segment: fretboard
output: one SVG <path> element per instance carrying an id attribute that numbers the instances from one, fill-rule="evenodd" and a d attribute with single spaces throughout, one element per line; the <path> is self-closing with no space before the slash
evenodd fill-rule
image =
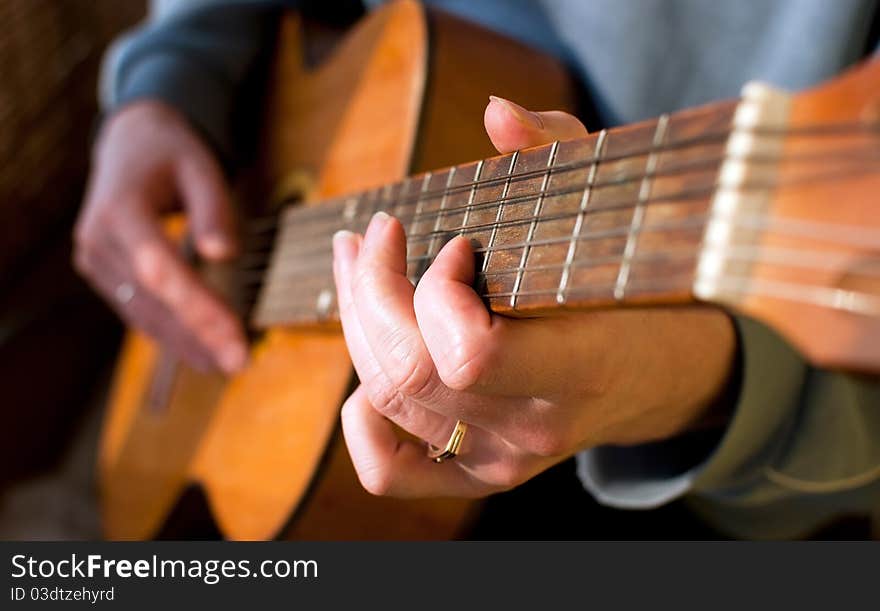
<path id="1" fill-rule="evenodd" d="M 375 212 L 383 210 L 399 220 L 407 232 L 409 277 L 415 284 L 448 239 L 461 234 L 473 243 L 477 273 L 475 288 L 493 311 L 513 315 L 535 315 L 563 308 L 579 308 L 638 303 L 673 303 L 691 300 L 700 249 L 727 144 L 736 103 L 717 104 L 626 127 L 599 132 L 579 140 L 560 142 L 413 176 L 402 181 L 311 206 L 290 208 L 281 214 L 275 244 L 253 316 L 255 326 L 314 324 L 338 319 L 332 271 L 331 237 L 339 228 L 362 232 Z"/>

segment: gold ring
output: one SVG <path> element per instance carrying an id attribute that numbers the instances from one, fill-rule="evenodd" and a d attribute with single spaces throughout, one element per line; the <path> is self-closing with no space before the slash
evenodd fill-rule
<path id="1" fill-rule="evenodd" d="M 464 435 L 467 431 L 468 425 L 462 421 L 458 420 L 447 443 L 444 448 L 440 449 L 429 443 L 427 455 L 429 459 L 436 463 L 440 463 L 448 459 L 453 459 L 458 455 Z"/>

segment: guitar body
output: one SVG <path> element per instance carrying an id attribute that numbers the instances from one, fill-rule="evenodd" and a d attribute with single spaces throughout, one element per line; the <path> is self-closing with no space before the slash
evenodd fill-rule
<path id="1" fill-rule="evenodd" d="M 98 470 L 105 535 L 113 539 L 139 539 L 155 537 L 187 488 L 201 487 L 219 531 L 230 539 L 304 538 L 321 539 L 445 539 L 463 535 L 476 508 L 472 502 L 447 499 L 404 501 L 369 496 L 359 485 L 338 428 L 339 408 L 353 385 L 352 371 L 341 332 L 335 327 L 295 330 L 276 327 L 255 339 L 248 368 L 235 378 L 198 373 L 174 362 L 147 338 L 133 331 L 128 334 L 117 368 L 101 442 Z M 281 20 L 269 85 L 259 163 L 242 183 L 241 202 L 298 196 L 305 204 L 400 179 L 409 173 L 484 157 L 494 153 L 482 128 L 482 112 L 490 93 L 512 98 L 534 108 L 574 110 L 574 95 L 564 69 L 548 57 L 444 14 L 427 13 L 415 0 L 400 0 L 373 12 L 340 40 L 319 65 L 307 66 L 308 35 L 302 22 L 292 15 Z"/>

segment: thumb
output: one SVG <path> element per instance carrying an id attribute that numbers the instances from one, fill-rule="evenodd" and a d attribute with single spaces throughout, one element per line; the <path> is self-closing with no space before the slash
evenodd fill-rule
<path id="1" fill-rule="evenodd" d="M 586 136 L 588 132 L 581 122 L 572 115 L 559 111 L 532 112 L 506 99 L 490 95 L 490 101 L 486 108 L 484 115 L 485 128 L 491 141 L 498 151 L 503 154 L 519 149 L 547 144 L 557 140 L 566 141 Z"/>
<path id="2" fill-rule="evenodd" d="M 194 154 L 178 160 L 176 170 L 177 185 L 187 214 L 191 234 L 197 250 L 203 258 L 213 261 L 225 260 L 235 255 L 238 249 L 235 216 L 224 176 L 218 164 L 206 154 L 202 155 Z"/>

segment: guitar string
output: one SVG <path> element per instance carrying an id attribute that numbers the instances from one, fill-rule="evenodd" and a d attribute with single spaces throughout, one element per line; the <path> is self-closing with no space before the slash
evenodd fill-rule
<path id="1" fill-rule="evenodd" d="M 779 297 L 872 316 L 880 315 L 880 297 L 868 293 L 864 291 L 843 289 L 808 283 L 764 280 L 742 275 L 726 277 L 720 281 L 727 288 L 722 290 L 725 295 L 742 295 Z M 649 280 L 633 286 L 630 290 L 644 292 L 648 289 L 665 292 L 669 292 L 669 285 L 656 280 Z M 518 297 L 544 297 L 557 294 L 557 289 L 524 291 L 518 293 Z M 582 298 L 586 295 L 593 295 L 595 286 L 576 289 L 567 293 L 567 297 Z M 513 292 L 490 292 L 479 295 L 484 299 L 505 299 L 512 296 Z M 601 287 L 603 291 L 612 287 L 610 285 Z M 601 293 L 595 297 L 605 296 Z"/>
<path id="2" fill-rule="evenodd" d="M 587 168 L 594 163 L 600 165 L 673 150 L 681 150 L 715 142 L 724 142 L 731 134 L 742 133 L 763 136 L 825 137 L 844 134 L 869 135 L 880 134 L 880 122 L 874 123 L 856 122 L 844 123 L 815 124 L 811 126 L 783 129 L 759 128 L 735 128 L 671 142 L 658 146 L 649 146 L 616 155 L 595 155 L 549 169 L 545 168 L 507 175 L 479 180 L 440 189 L 421 191 L 404 198 L 376 199 L 370 203 L 376 208 L 390 204 L 403 205 L 417 205 L 419 201 L 452 194 L 468 192 L 471 188 L 482 188 L 502 185 L 509 180 L 514 183 L 540 177 L 547 173 L 551 175 Z M 414 183 L 425 175 L 419 174 L 397 182 L 332 200 L 350 200 L 373 193 L 379 194 L 385 191 L 391 192 L 395 186 Z M 315 217 L 335 215 L 323 206 L 296 209 L 311 212 Z M 433 172 L 434 176 L 442 176 L 445 170 Z M 496 159 L 509 159 L 510 153 Z M 537 149 L 549 148 L 550 143 Z M 815 153 L 810 156 L 821 156 L 823 153 Z"/>
<path id="3" fill-rule="evenodd" d="M 331 250 L 330 235 L 322 237 L 320 246 L 315 248 L 312 241 L 304 241 L 285 248 L 277 254 L 273 262 L 277 264 L 283 264 L 287 261 L 295 259 L 301 261 L 328 254 Z M 544 215 L 525 217 L 483 225 L 478 228 L 472 229 L 467 227 L 438 232 L 441 236 L 461 235 L 486 231 L 493 227 L 506 227 L 529 224 L 533 221 L 543 222 L 565 220 L 575 217 L 578 213 L 573 212 L 551 215 Z M 712 195 L 719 189 L 717 185 L 709 188 L 689 190 L 644 200 L 645 205 L 656 205 L 670 201 L 682 206 L 685 200 L 699 199 Z M 869 248 L 880 239 L 869 232 L 863 236 L 864 231 L 857 233 L 857 228 L 846 228 L 854 230 L 848 235 L 839 237 L 838 240 L 850 245 L 856 244 Z M 585 212 L 586 216 L 599 214 L 605 212 L 631 209 L 637 203 L 633 200 L 597 206 Z M 434 254 L 428 253 L 417 258 L 409 257 L 408 261 L 433 259 Z M 814 230 L 810 237 L 818 239 L 827 239 L 831 236 L 820 235 Z M 616 226 L 622 230 L 629 227 L 628 221 Z M 828 232 L 829 226 L 824 224 L 820 230 L 824 234 Z M 570 240 L 570 236 L 566 236 L 555 243 L 563 243 Z M 407 236 L 407 245 L 419 242 Z M 496 249 L 477 249 L 476 252 L 491 252 Z M 694 214 L 688 214 L 683 218 L 695 218 Z M 839 178 L 840 174 L 834 174 L 831 178 Z M 520 248 L 525 243 L 511 246 Z M 705 220 L 705 215 L 696 218 Z M 245 260 L 259 262 L 253 258 Z M 270 263 L 267 257 L 264 262 Z"/>
<path id="4" fill-rule="evenodd" d="M 279 264 L 284 264 L 291 260 L 306 260 L 318 256 L 325 256 L 331 250 L 330 235 L 322 236 L 317 245 L 314 240 L 303 241 L 293 244 L 287 243 L 280 252 L 275 253 L 273 260 Z M 545 214 L 538 216 L 517 218 L 471 229 L 467 227 L 438 232 L 438 235 L 446 236 L 461 235 L 486 231 L 494 226 L 505 227 L 527 224 L 533 222 L 553 222 L 572 218 L 573 212 L 551 215 Z M 863 228 L 851 226 L 842 226 L 836 229 L 835 241 L 852 246 L 870 248 L 878 242 L 878 237 L 873 233 Z M 687 193 L 678 193 L 646 200 L 646 205 L 656 205 L 669 201 L 678 206 L 689 205 L 684 202 L 686 194 L 690 199 L 698 200 L 715 192 L 717 188 L 713 187 L 702 190 L 694 190 Z M 262 268 L 269 264 L 269 256 L 251 253 L 243 256 L 241 266 L 247 268 Z M 618 202 L 590 210 L 592 215 L 613 210 L 625 210 L 634 206 L 633 202 Z M 828 241 L 830 227 L 827 223 L 813 227 L 814 238 Z M 429 250 L 421 259 L 430 259 L 434 254 Z M 839 178 L 840 174 L 835 174 L 831 178 Z M 693 212 L 684 218 L 694 217 Z M 408 246 L 415 241 L 408 239 Z M 619 226 L 627 226 L 626 221 Z"/>
<path id="5" fill-rule="evenodd" d="M 766 296 L 791 300 L 872 316 L 880 316 L 880 297 L 861 290 L 851 290 L 810 283 L 767 280 L 745 275 L 731 275 L 718 279 L 720 298 L 736 296 Z M 684 294 L 682 301 L 691 301 L 696 278 L 693 272 L 688 271 L 666 275 L 661 279 L 634 280 L 628 289 L 642 298 L 649 292 L 663 293 L 668 297 L 679 292 Z M 614 298 L 614 289 L 617 285 L 616 280 L 611 282 L 569 287 L 563 292 L 565 299 L 563 305 L 577 299 L 586 300 L 592 298 L 602 302 L 618 303 L 622 300 Z M 290 308 L 279 309 L 279 304 L 266 303 L 260 309 L 256 319 L 271 323 L 273 315 L 290 315 Z M 558 286 L 551 289 L 540 289 L 516 292 L 518 297 L 549 297 L 558 295 Z M 505 303 L 514 293 L 510 291 L 479 292 L 480 297 L 485 300 L 504 299 Z M 337 314 L 334 308 L 325 313 L 328 318 Z M 503 311 L 514 311 L 521 308 L 499 308 Z M 306 312 L 313 312 L 313 307 L 306 307 Z"/>
<path id="6" fill-rule="evenodd" d="M 841 262 L 851 261 L 849 255 L 830 251 L 800 248 L 759 248 L 749 244 L 732 242 L 724 245 L 727 249 L 720 254 L 726 260 L 751 261 L 773 266 L 794 266 L 810 269 L 839 269 L 829 258 L 836 254 Z M 303 291 L 308 285 L 294 273 L 271 277 L 273 289 L 266 297 L 270 299 L 274 296 L 281 298 L 287 296 L 289 290 Z M 699 256 L 698 248 L 703 244 L 697 244 L 695 249 L 679 249 L 678 254 L 672 254 L 668 251 L 640 254 L 635 257 L 634 264 L 638 264 L 653 260 L 660 261 L 667 261 L 681 257 L 681 253 L 687 250 L 690 259 L 696 260 Z M 563 268 L 563 263 L 533 268 L 528 266 L 524 268 L 514 267 L 478 273 L 477 278 L 515 273 L 521 271 L 544 271 Z M 619 263 L 622 259 L 622 255 L 584 260 L 577 260 L 573 267 L 582 268 L 598 267 Z M 314 266 L 300 268 L 308 273 L 304 281 L 320 280 L 324 288 L 328 283 L 329 275 L 318 276 L 313 272 L 320 271 L 329 272 L 329 266 L 325 265 L 319 268 Z M 662 227 L 646 226 L 641 231 L 655 231 L 679 230 L 683 228 L 680 221 Z M 880 267 L 873 269 L 858 270 L 854 275 L 880 277 Z M 863 265 L 870 263 L 880 264 L 880 256 L 860 261 Z M 578 239 L 587 240 L 594 236 L 585 234 Z M 691 226 L 690 229 L 701 229 L 700 226 Z"/>
<path id="7" fill-rule="evenodd" d="M 431 210 L 409 216 L 397 215 L 399 219 L 409 225 L 439 218 L 478 211 L 503 204 L 509 206 L 532 203 L 538 194 L 529 193 L 437 210 Z M 701 171 L 694 168 L 695 164 L 688 168 L 678 168 L 670 172 L 656 172 L 628 176 L 612 181 L 599 182 L 590 186 L 591 190 L 606 188 L 643 180 Z M 875 159 L 848 151 L 848 155 L 843 155 L 830 159 L 834 161 L 853 161 L 865 165 L 864 170 L 870 173 L 874 168 L 866 165 Z M 585 187 L 580 185 L 569 188 L 546 191 L 543 195 L 545 199 L 583 193 Z M 316 237 L 317 229 L 314 224 L 315 219 L 303 218 L 296 220 L 296 227 L 303 230 Z M 721 162 L 728 160 L 748 162 L 756 161 L 755 157 L 747 156 L 732 157 L 728 156 L 713 160 L 713 166 L 705 168 L 706 172 L 716 169 Z M 409 235 L 408 240 L 431 240 L 440 235 L 447 234 L 450 230 L 439 230 L 426 233 Z M 763 184 L 743 185 L 743 189 L 768 189 L 788 185 L 779 181 L 773 181 Z M 828 172 L 824 175 L 804 177 L 804 182 L 833 178 L 839 178 L 842 174 Z M 333 222 L 328 235 L 339 227 L 340 215 L 335 214 L 325 220 Z M 682 191 L 682 197 L 678 199 L 676 193 L 663 195 L 662 200 L 687 199 L 688 193 Z M 706 189 L 710 191 L 724 186 L 717 183 Z M 600 211 L 618 209 L 613 205 L 601 209 Z M 773 161 L 790 161 L 780 156 Z M 372 214 L 365 217 L 358 214 L 357 219 L 369 218 Z M 614 203 L 633 205 L 628 201 Z M 820 160 L 827 164 L 829 159 L 825 157 Z M 875 157 L 880 161 L 880 151 Z M 287 222 L 284 226 L 289 226 L 295 223 Z M 757 160 L 759 164 L 766 161 Z M 661 199 L 655 196 L 654 200 Z"/>
<path id="8" fill-rule="evenodd" d="M 701 163 L 691 164 L 683 164 L 679 167 L 667 168 L 666 172 L 670 174 L 674 173 L 679 174 L 691 172 L 701 169 L 707 166 L 707 161 L 702 161 Z M 518 179 L 526 179 L 532 176 L 536 177 L 551 173 L 557 173 L 561 171 L 569 171 L 564 167 L 558 166 L 549 170 L 532 171 L 531 176 L 522 176 Z M 251 226 L 258 230 L 264 231 L 269 230 L 274 230 L 277 221 L 277 217 L 272 217 L 263 220 L 263 228 L 253 224 Z M 637 180 L 645 176 L 627 176 L 622 179 L 614 181 L 609 181 L 609 184 L 620 184 L 632 180 Z M 492 178 L 480 183 L 476 182 L 470 185 L 457 185 L 453 188 L 464 191 L 475 184 L 483 184 L 492 182 Z M 479 206 L 485 206 L 490 204 L 490 202 L 480 202 L 467 206 L 461 206 L 462 210 L 471 210 Z M 420 193 L 413 198 L 409 198 L 409 200 L 417 203 L 428 198 L 424 193 Z M 818 158 L 824 161 L 828 160 L 828 154 L 810 155 L 810 160 L 814 160 Z M 839 126 L 835 126 L 826 128 L 826 133 L 841 133 Z M 514 224 L 516 223 L 531 222 L 532 218 L 526 219 L 516 219 L 507 222 Z M 787 157 L 783 156 L 779 156 L 773 159 L 773 161 L 782 161 L 794 156 L 790 155 Z M 435 237 L 436 233 L 432 232 L 421 236 L 415 235 L 412 238 L 425 237 Z M 436 234 L 453 234 L 456 232 L 454 231 L 440 231 Z M 602 160 L 604 162 L 613 161 L 614 157 L 610 156 Z M 494 182 L 500 183 L 506 180 L 506 177 L 498 179 L 494 179 Z M 865 125 L 857 125 L 857 131 L 866 129 Z M 332 215 L 334 219 L 338 219 L 338 212 L 333 210 Z M 859 155 L 858 160 L 864 162 L 865 158 L 864 155 Z M 552 197 L 554 193 L 548 192 L 544 197 Z M 455 209 L 445 213 L 450 215 L 456 213 Z M 729 155 L 718 159 L 718 162 L 730 157 Z M 474 228 L 471 232 L 483 230 L 482 228 Z M 534 195 L 530 195 L 524 199 L 534 199 Z M 600 188 L 605 185 L 594 185 L 593 188 Z M 377 208 L 380 201 L 374 202 L 374 207 Z M 716 187 L 706 190 L 709 192 L 714 191 Z M 400 201 L 399 199 L 396 208 L 400 208 Z M 579 188 L 573 192 L 580 192 L 583 190 Z M 751 161 L 760 162 L 758 159 L 750 159 Z M 310 220 L 318 220 L 314 215 Z M 392 199 L 388 199 L 384 202 L 392 202 Z M 433 258 L 432 256 L 420 257 L 423 258 Z M 514 198 L 507 198 L 506 201 L 510 201 Z M 841 157 L 840 151 L 835 152 Z M 818 130 L 812 130 L 813 133 L 817 133 Z M 801 160 L 807 160 L 803 155 Z M 714 165 L 716 162 L 714 159 L 711 163 Z M 676 145 L 682 146 L 681 141 Z M 661 173 L 654 173 L 653 176 L 660 174 Z M 465 232 L 470 231 L 466 227 Z M 873 150 L 868 153 L 874 154 Z M 674 146 L 668 147 L 666 148 L 674 148 Z M 405 220 L 414 220 L 411 218 Z M 493 224 L 486 227 L 492 227 Z M 568 238 L 562 241 L 568 241 Z M 621 202 L 616 203 L 618 206 Z M 852 155 L 852 151 L 848 151 Z M 672 199 L 670 196 L 668 199 Z"/>
<path id="9" fill-rule="evenodd" d="M 329 284 L 330 254 L 328 250 L 322 258 L 323 265 L 303 264 L 297 268 L 284 268 L 269 275 L 262 272 L 251 272 L 238 280 L 242 286 L 254 286 L 266 281 L 271 282 L 271 294 L 277 294 L 278 290 L 282 290 L 281 297 L 290 289 L 302 290 L 306 281 L 319 281 L 324 285 Z M 766 219 L 759 216 L 752 219 L 727 219 L 731 224 L 747 227 L 751 229 L 772 227 L 778 230 L 785 229 L 788 233 L 826 241 L 835 236 L 828 236 L 828 226 L 805 227 L 801 225 L 785 226 L 791 224 L 791 220 L 777 218 L 768 223 Z M 689 219 L 664 225 L 654 224 L 644 226 L 639 233 L 652 232 L 699 230 L 702 235 L 704 216 L 702 219 Z M 836 253 L 825 250 L 811 250 L 800 247 L 795 249 L 801 256 L 792 254 L 787 262 L 769 261 L 757 258 L 756 261 L 773 265 L 796 264 L 801 267 L 805 266 L 804 257 L 822 258 L 826 259 Z M 577 241 L 599 241 L 609 239 L 619 239 L 625 235 L 627 229 L 620 227 L 581 235 Z M 565 238 L 532 242 L 531 246 L 539 246 L 551 243 L 569 243 L 571 236 Z M 520 267 L 491 271 L 494 275 L 518 272 Z M 493 250 L 522 248 L 524 244 L 504 245 Z M 576 267 L 590 267 L 590 261 L 577 260 Z M 816 263 L 809 266 L 816 269 L 826 268 L 828 263 Z M 880 243 L 880 235 L 866 237 L 875 244 Z M 695 257 L 702 243 L 695 243 L 692 251 Z M 875 271 L 865 270 L 856 275 L 876 275 Z M 410 257 L 408 264 L 422 259 Z M 611 259 L 605 259 L 602 264 L 611 264 Z M 731 242 L 730 247 L 742 246 Z M 524 271 L 533 271 L 527 265 Z M 290 281 L 296 278 L 296 287 Z M 760 249 L 760 253 L 766 253 L 766 249 Z M 735 256 L 742 259 L 744 255 L 740 254 Z M 306 272 L 305 277 L 299 272 Z M 272 296 L 267 292 L 267 298 Z M 617 261 L 621 260 L 619 255 Z"/>
<path id="10" fill-rule="evenodd" d="M 880 151 L 852 149 L 845 151 L 836 151 L 834 156 L 812 154 L 776 156 L 740 155 L 729 154 L 689 164 L 684 164 L 644 173 L 626 175 L 609 180 L 595 182 L 591 188 L 596 189 L 618 187 L 648 179 L 652 180 L 702 172 L 715 172 L 725 160 L 759 164 L 805 162 L 827 163 L 831 161 L 844 162 L 849 161 L 868 162 L 880 159 Z M 459 206 L 430 210 L 407 217 L 412 220 L 425 221 L 441 217 L 447 217 L 471 211 L 477 211 L 500 204 L 529 202 L 538 196 L 534 193 L 525 193 L 502 198 L 479 201 Z M 278 225 L 282 227 L 312 225 L 324 223 L 337 224 L 342 216 L 341 211 L 334 210 L 318 216 L 310 215 L 311 208 L 290 208 L 283 216 L 285 217 Z M 382 210 L 398 213 L 402 206 L 396 204 L 389 208 L 383 208 L 377 205 L 371 206 L 367 213 L 356 213 L 357 218 L 370 217 L 375 211 Z M 551 197 L 584 191 L 583 186 L 579 185 L 570 189 L 546 191 L 545 197 Z M 418 200 L 422 203 L 427 200 Z"/>
<path id="11" fill-rule="evenodd" d="M 845 264 L 852 261 L 851 254 L 804 248 L 756 247 L 745 244 L 730 243 L 724 245 L 725 249 L 717 255 L 725 260 L 760 263 L 773 266 L 798 267 L 814 271 L 840 269 Z M 318 275 L 312 272 L 330 272 L 332 265 L 319 265 L 284 270 L 285 274 L 277 274 L 272 277 L 273 287 L 292 287 L 294 283 L 286 281 L 297 281 L 296 287 L 301 287 L 300 281 L 316 280 L 327 284 L 328 275 Z M 481 271 L 475 275 L 479 278 L 486 278 L 509 275 L 518 273 L 557 271 L 566 267 L 566 263 L 549 263 L 540 265 L 528 265 Z M 635 264 L 650 261 L 665 261 L 683 258 L 686 251 L 688 259 L 696 260 L 702 255 L 699 251 L 703 244 L 698 244 L 696 249 L 686 248 L 651 252 L 638 255 L 634 260 Z M 620 263 L 624 255 L 609 255 L 603 257 L 575 260 L 569 266 L 573 268 L 600 267 Z M 869 259 L 860 260 L 861 265 L 872 264 L 878 265 L 876 269 L 867 268 L 852 272 L 853 275 L 880 278 L 880 256 Z M 251 281 L 260 280 L 265 276 L 253 273 L 246 277 Z"/>
<path id="12" fill-rule="evenodd" d="M 645 225 L 640 233 L 696 229 L 702 232 L 707 215 L 702 215 L 699 219 L 695 218 L 668 224 L 662 227 L 657 224 Z M 576 237 L 579 242 L 598 242 L 608 239 L 616 239 L 627 234 L 629 226 L 625 225 L 593 232 L 585 232 Z M 305 262 L 297 267 L 278 268 L 285 273 L 275 273 L 270 277 L 273 282 L 277 279 L 295 275 L 301 272 L 309 272 L 313 270 L 329 271 L 332 266 L 327 256 L 321 256 L 323 264 L 319 267 Z M 407 256 L 407 263 L 418 263 L 424 260 L 422 256 Z M 248 278 L 266 277 L 266 274 L 248 270 Z M 472 249 L 475 254 L 485 253 L 485 249 Z M 530 244 L 540 246 L 539 242 L 533 240 Z M 571 241 L 572 237 L 568 235 L 564 241 Z M 321 255 L 330 255 L 329 250 Z M 513 270 L 518 268 L 509 268 Z"/>

